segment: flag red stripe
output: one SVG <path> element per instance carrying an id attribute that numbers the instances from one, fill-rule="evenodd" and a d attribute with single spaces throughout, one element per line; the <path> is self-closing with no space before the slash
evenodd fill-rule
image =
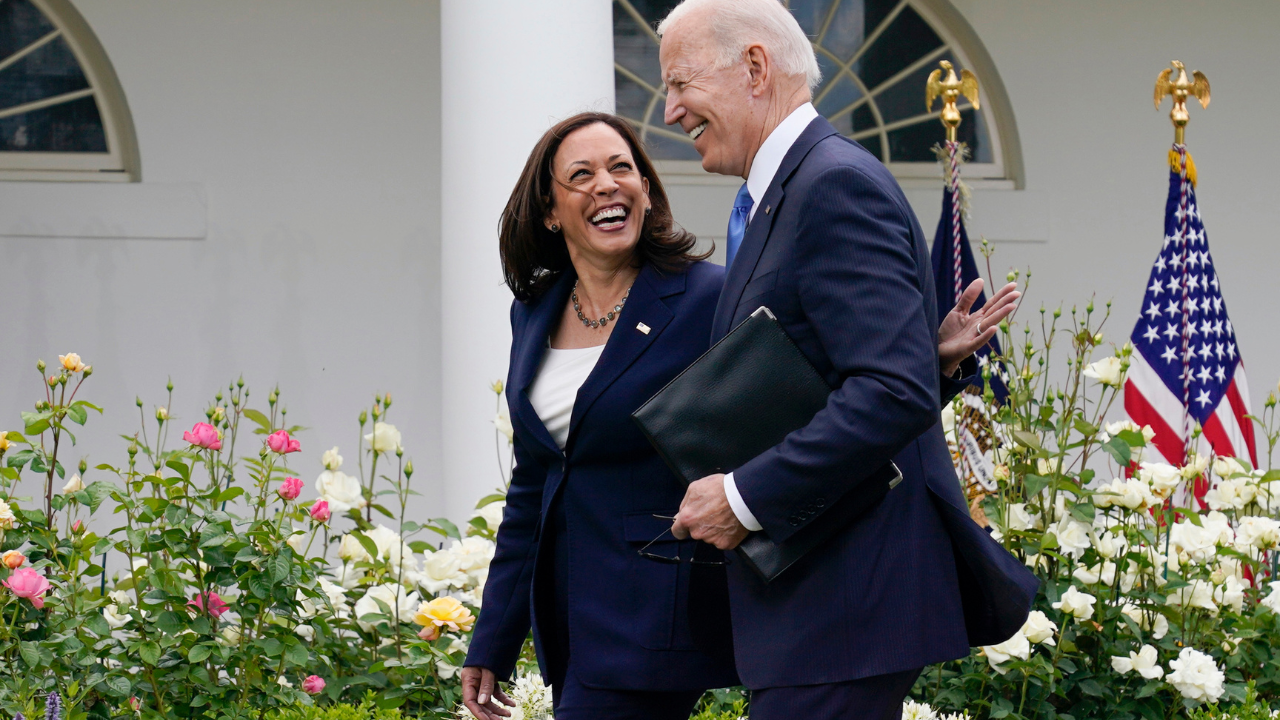
<path id="1" fill-rule="evenodd" d="M 1206 422 L 1202 425 L 1203 433 L 1213 449 L 1215 455 L 1236 457 L 1237 453 L 1226 430 L 1217 414 L 1209 415 Z"/>
<path id="2" fill-rule="evenodd" d="M 1179 435 L 1166 423 L 1164 419 L 1147 400 L 1134 382 L 1126 382 L 1124 405 L 1127 413 L 1132 420 L 1139 425 L 1150 426 L 1154 432 L 1153 443 L 1169 464 L 1181 465 L 1185 454 L 1183 442 Z"/>
<path id="3" fill-rule="evenodd" d="M 1237 384 L 1234 379 L 1228 386 L 1226 394 L 1248 449 L 1251 464 L 1256 467 L 1257 461 L 1255 441 L 1252 421 L 1245 416 L 1250 413 L 1239 391 Z"/>

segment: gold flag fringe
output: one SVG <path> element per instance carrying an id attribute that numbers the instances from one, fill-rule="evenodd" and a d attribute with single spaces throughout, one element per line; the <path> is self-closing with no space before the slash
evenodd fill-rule
<path id="1" fill-rule="evenodd" d="M 1171 172 L 1180 175 L 1182 170 L 1180 162 L 1180 156 L 1177 150 L 1171 149 L 1168 156 Z M 1187 151 L 1187 176 L 1194 188 L 1197 184 L 1197 175 L 1195 163 L 1190 153 Z"/>

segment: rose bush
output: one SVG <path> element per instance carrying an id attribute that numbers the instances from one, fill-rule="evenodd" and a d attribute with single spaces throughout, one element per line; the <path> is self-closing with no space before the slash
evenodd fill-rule
<path id="1" fill-rule="evenodd" d="M 443 517 L 422 523 L 405 517 L 414 472 L 398 430 L 388 422 L 392 396 L 380 396 L 358 417 L 363 441 L 354 475 L 345 474 L 338 447 L 325 452 L 313 494 L 288 463 L 304 446 L 275 389 L 268 394 L 265 411 L 252 410 L 244 381 L 233 382 L 205 408 L 204 419 L 181 433 L 182 443 L 169 444 L 173 387 L 170 383 L 164 405 L 148 415 L 137 401 L 142 424 L 128 440 L 123 461 L 68 474 L 63 457 L 74 428 L 101 410 L 77 396 L 93 368 L 69 353 L 51 377 L 39 362 L 44 397 L 22 417 L 23 430 L 0 435 L 0 710 L 32 716 L 38 704 L 59 697 L 66 718 L 132 716 L 236 718 L 335 701 L 357 702 L 373 690 L 372 703 L 426 717 L 456 717 L 460 695 L 456 678 L 480 604 L 506 484 L 482 501 L 463 529 Z M 545 714 L 550 695 L 528 689 L 525 718 Z M 527 648 L 521 683 L 540 688 Z"/>

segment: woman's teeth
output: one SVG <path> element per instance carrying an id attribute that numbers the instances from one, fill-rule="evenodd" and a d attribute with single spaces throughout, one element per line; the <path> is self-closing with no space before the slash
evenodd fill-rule
<path id="1" fill-rule="evenodd" d="M 704 132 L 707 127 L 707 121 L 704 121 L 688 133 L 691 139 L 695 140 Z"/>
<path id="2" fill-rule="evenodd" d="M 620 224 L 625 221 L 627 214 L 626 208 L 616 206 L 601 210 L 591 218 L 590 222 L 598 227 L 611 227 Z"/>

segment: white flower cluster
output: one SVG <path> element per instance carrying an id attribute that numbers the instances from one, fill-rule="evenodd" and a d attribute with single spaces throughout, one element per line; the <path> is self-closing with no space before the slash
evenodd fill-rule
<path id="1" fill-rule="evenodd" d="M 901 720 L 969 720 L 970 716 L 967 711 L 957 713 L 939 714 L 933 707 L 926 703 L 921 703 L 908 699 L 903 702 Z"/>
<path id="2" fill-rule="evenodd" d="M 514 708 L 503 706 L 509 713 L 509 720 L 552 720 L 552 692 L 538 673 L 531 673 L 518 678 L 506 688 L 507 695 L 515 704 Z M 476 716 L 460 703 L 455 712 L 456 717 L 460 720 L 476 720 Z M 935 714 L 928 718 L 938 718 Z M 960 720 L 958 715 L 955 720 Z"/>
<path id="3" fill-rule="evenodd" d="M 1029 660 L 1032 644 L 1056 645 L 1055 634 L 1059 627 L 1042 612 L 1037 610 L 1030 613 L 1022 628 L 1009 639 L 997 645 L 983 647 L 982 651 L 993 669 L 1003 675 L 1009 670 L 1001 665 L 1012 659 Z"/>

